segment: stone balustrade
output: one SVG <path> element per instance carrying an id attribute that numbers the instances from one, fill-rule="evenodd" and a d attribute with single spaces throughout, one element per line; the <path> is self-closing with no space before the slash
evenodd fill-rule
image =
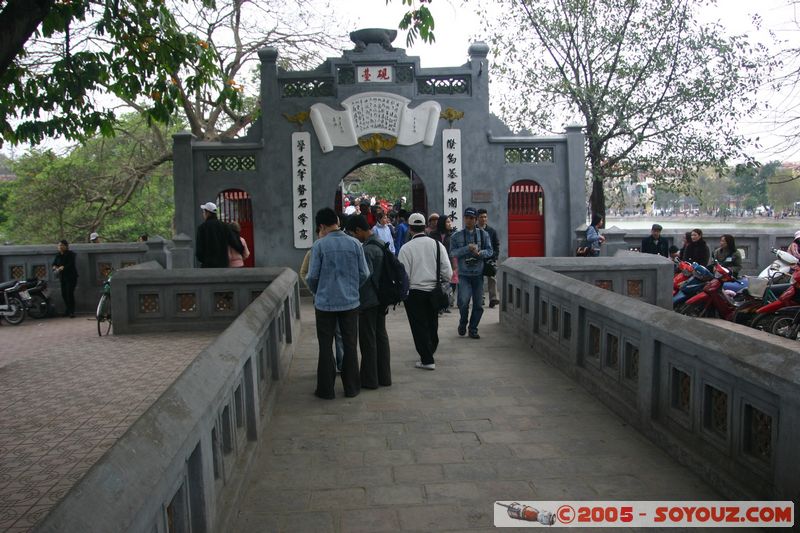
<path id="1" fill-rule="evenodd" d="M 691 318 L 587 283 L 582 283 L 523 258 L 511 258 L 501 265 L 497 280 L 502 289 L 500 322 L 516 335 L 525 336 L 531 346 L 531 356 L 541 356 L 563 370 L 632 425 L 731 499 L 798 500 L 800 493 L 800 362 L 797 343 L 739 326 L 706 319 Z M 599 271 L 613 267 L 600 258 L 579 258 Z"/>
<path id="2" fill-rule="evenodd" d="M 239 316 L 230 318 L 231 324 L 215 341 L 199 354 L 196 359 L 69 492 L 59 504 L 36 528 L 42 532 L 80 531 L 85 533 L 123 531 L 148 533 L 174 531 L 217 531 L 233 507 L 227 504 L 238 495 L 242 474 L 261 437 L 279 387 L 292 359 L 300 332 L 300 317 L 297 274 L 289 269 L 270 269 L 277 271 L 269 285 Z M 228 276 L 224 271 L 205 270 L 205 283 L 226 285 Z M 166 271 L 146 271 L 152 277 L 167 275 Z"/>

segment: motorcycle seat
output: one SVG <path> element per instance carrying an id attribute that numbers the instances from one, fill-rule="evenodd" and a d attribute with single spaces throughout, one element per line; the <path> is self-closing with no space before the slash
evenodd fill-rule
<path id="1" fill-rule="evenodd" d="M 18 283 L 18 280 L 10 280 L 12 281 L 8 281 L 0 283 L 0 290 L 5 290 L 10 288 L 14 286 Z"/>

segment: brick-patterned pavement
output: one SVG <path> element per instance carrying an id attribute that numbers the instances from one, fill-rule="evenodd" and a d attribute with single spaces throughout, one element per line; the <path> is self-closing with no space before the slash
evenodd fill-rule
<path id="1" fill-rule="evenodd" d="M 28 319 L 19 326 L 0 325 L 0 531 L 17 532 L 28 531 L 47 513 L 105 452 L 219 333 L 213 332 L 98 337 L 95 319 L 84 315 L 76 318 Z"/>

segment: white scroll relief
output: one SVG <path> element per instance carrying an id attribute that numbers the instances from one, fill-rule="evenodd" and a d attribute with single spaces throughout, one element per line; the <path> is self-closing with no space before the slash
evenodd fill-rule
<path id="1" fill-rule="evenodd" d="M 396 94 L 380 92 L 365 92 L 351 96 L 341 102 L 342 111 L 335 110 L 324 104 L 315 104 L 311 106 L 311 119 L 323 153 L 331 152 L 335 146 L 349 147 L 357 144 L 359 138 L 367 134 L 380 133 L 395 136 L 399 145 L 411 145 L 421 142 L 427 146 L 433 146 L 441 109 L 439 102 L 427 101 L 412 109 L 408 108 L 409 99 Z"/>

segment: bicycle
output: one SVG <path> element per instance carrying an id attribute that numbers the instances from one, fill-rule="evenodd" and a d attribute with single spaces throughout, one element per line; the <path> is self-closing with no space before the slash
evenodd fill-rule
<path id="1" fill-rule="evenodd" d="M 101 297 L 97 307 L 96 315 L 98 335 L 102 337 L 104 335 L 103 331 L 105 331 L 105 335 L 108 335 L 111 329 L 112 325 L 111 300 L 111 278 L 114 272 L 110 272 L 103 284 L 103 288 Z"/>

